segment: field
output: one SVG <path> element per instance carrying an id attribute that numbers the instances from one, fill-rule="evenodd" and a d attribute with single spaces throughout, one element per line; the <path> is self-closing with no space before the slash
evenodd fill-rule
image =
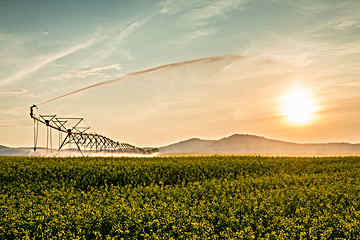
<path id="1" fill-rule="evenodd" d="M 44 239 L 48 238 L 69 239 L 232 239 L 360 239 L 360 157 L 289 158 L 285 157 L 224 156 L 188 157 L 141 158 L 44 158 L 0 157 L 0 239 Z"/>

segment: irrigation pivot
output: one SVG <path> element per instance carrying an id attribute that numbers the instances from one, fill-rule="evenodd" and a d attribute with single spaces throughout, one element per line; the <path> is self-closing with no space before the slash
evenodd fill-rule
<path id="1" fill-rule="evenodd" d="M 75 144 L 77 149 L 83 154 L 84 151 L 101 152 L 135 153 L 142 154 L 150 154 L 158 151 L 158 148 L 141 148 L 125 143 L 121 143 L 99 134 L 85 132 L 91 128 L 89 127 L 83 127 L 79 124 L 85 119 L 78 117 L 59 117 L 55 114 L 50 114 L 44 115 L 35 113 L 36 105 L 32 105 L 30 108 L 30 116 L 34 121 L 34 152 L 37 148 L 38 138 L 39 123 L 45 125 L 47 133 L 46 149 L 52 149 L 52 130 L 57 131 L 59 138 L 59 151 L 63 149 L 67 145 Z M 63 140 L 63 134 L 65 137 Z"/>
<path id="2" fill-rule="evenodd" d="M 120 143 L 111 139 L 98 134 L 92 134 L 85 132 L 90 128 L 78 127 L 83 120 L 83 118 L 67 118 L 59 117 L 55 114 L 51 115 L 35 115 L 34 110 L 38 108 L 35 104 L 30 107 L 30 115 L 34 120 L 34 151 L 36 151 L 38 139 L 38 128 L 40 123 L 46 126 L 47 130 L 47 140 L 46 147 L 52 149 L 52 130 L 56 130 L 59 135 L 59 150 L 63 149 L 65 145 L 75 144 L 77 149 L 81 152 L 84 151 L 104 151 L 130 153 L 153 153 L 159 150 L 156 148 L 139 148 L 126 143 Z M 227 55 L 223 56 L 218 56 L 206 57 L 162 65 L 146 69 L 125 74 L 114 79 L 100 82 L 75 90 L 71 91 L 59 96 L 54 97 L 39 103 L 41 105 L 48 104 L 62 98 L 105 85 L 112 84 L 125 79 L 143 75 L 163 70 L 194 64 L 201 63 L 205 64 L 223 61 L 223 63 L 227 66 L 220 68 L 219 72 L 223 70 L 234 62 L 244 58 L 244 57 L 237 55 Z M 62 139 L 62 134 L 66 135 L 64 139 Z"/>

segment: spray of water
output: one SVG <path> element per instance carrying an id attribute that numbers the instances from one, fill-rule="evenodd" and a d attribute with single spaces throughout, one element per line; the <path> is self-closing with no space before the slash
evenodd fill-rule
<path id="1" fill-rule="evenodd" d="M 40 103 L 37 105 L 41 105 L 49 103 L 65 97 L 68 96 L 82 92 L 92 88 L 98 87 L 104 85 L 111 84 L 117 82 L 126 78 L 129 78 L 148 73 L 166 69 L 171 68 L 198 63 L 208 63 L 222 60 L 227 58 L 232 61 L 234 61 L 240 58 L 241 58 L 241 56 L 235 55 L 226 55 L 224 56 L 216 56 L 196 59 L 168 64 L 155 67 L 148 69 L 143 70 L 130 73 L 123 75 L 115 79 L 111 80 L 104 81 L 99 83 L 93 84 L 89 86 L 75 90 L 59 96 L 50 99 Z"/>
<path id="2" fill-rule="evenodd" d="M 83 156 L 81 152 L 74 150 L 60 150 L 62 151 L 54 150 L 39 149 L 35 152 L 31 150 L 25 150 L 20 154 L 18 154 L 22 156 L 41 157 L 61 158 L 76 157 L 115 157 L 146 158 L 150 158 L 158 156 L 158 153 L 148 154 L 131 153 L 109 152 L 92 152 L 88 151 L 84 152 Z"/>

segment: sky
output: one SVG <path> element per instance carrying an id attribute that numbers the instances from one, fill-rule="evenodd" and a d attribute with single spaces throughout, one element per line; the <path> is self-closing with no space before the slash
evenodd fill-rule
<path id="1" fill-rule="evenodd" d="M 37 103 L 42 114 L 56 113 L 60 116 L 80 116 L 85 118 L 84 124 L 91 127 L 90 131 L 139 146 L 160 146 L 193 137 L 216 139 L 236 133 L 251 134 L 297 142 L 360 142 L 360 10 L 360 0 L 204 0 L 182 1 L 169 0 L 157 1 L 144 0 L 72 1 L 39 1 L 1 0 L 0 8 L 0 144 L 8 146 L 31 146 L 33 142 L 33 122 L 29 116 L 29 106 Z M 299 102 L 288 104 L 289 97 L 293 93 L 298 96 L 302 91 L 301 101 L 306 102 L 312 110 L 310 120 L 302 124 L 292 123 L 283 111 L 284 105 L 298 113 L 302 111 Z M 204 61 L 170 67 L 129 77 L 121 77 L 127 74 L 167 64 L 220 55 L 217 61 Z M 112 82 L 44 104 L 38 104 L 60 95 L 104 81 Z M 40 128 L 40 141 L 44 142 L 46 131 Z"/>

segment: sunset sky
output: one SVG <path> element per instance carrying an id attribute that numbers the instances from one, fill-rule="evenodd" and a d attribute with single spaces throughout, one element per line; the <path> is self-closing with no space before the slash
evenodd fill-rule
<path id="1" fill-rule="evenodd" d="M 32 146 L 33 123 L 28 114 L 30 105 L 39 103 L 74 90 L 105 81 L 116 79 L 125 74 L 166 64 L 214 56 L 225 56 L 217 61 L 207 61 L 168 68 L 127 78 L 45 104 L 39 104 L 40 113 L 57 113 L 63 116 L 81 116 L 87 118 L 85 124 L 91 126 L 91 131 L 139 146 L 160 146 L 193 137 L 215 139 L 237 133 L 251 134 L 298 142 L 360 142 L 360 0 L 297 0 L 204 0 L 182 1 L 169 0 L 159 1 L 139 0 L 79 1 L 39 1 L 1 0 L 0 8 L 0 144 L 10 146 Z M 45 139 L 45 130 L 41 129 L 40 138 Z"/>

